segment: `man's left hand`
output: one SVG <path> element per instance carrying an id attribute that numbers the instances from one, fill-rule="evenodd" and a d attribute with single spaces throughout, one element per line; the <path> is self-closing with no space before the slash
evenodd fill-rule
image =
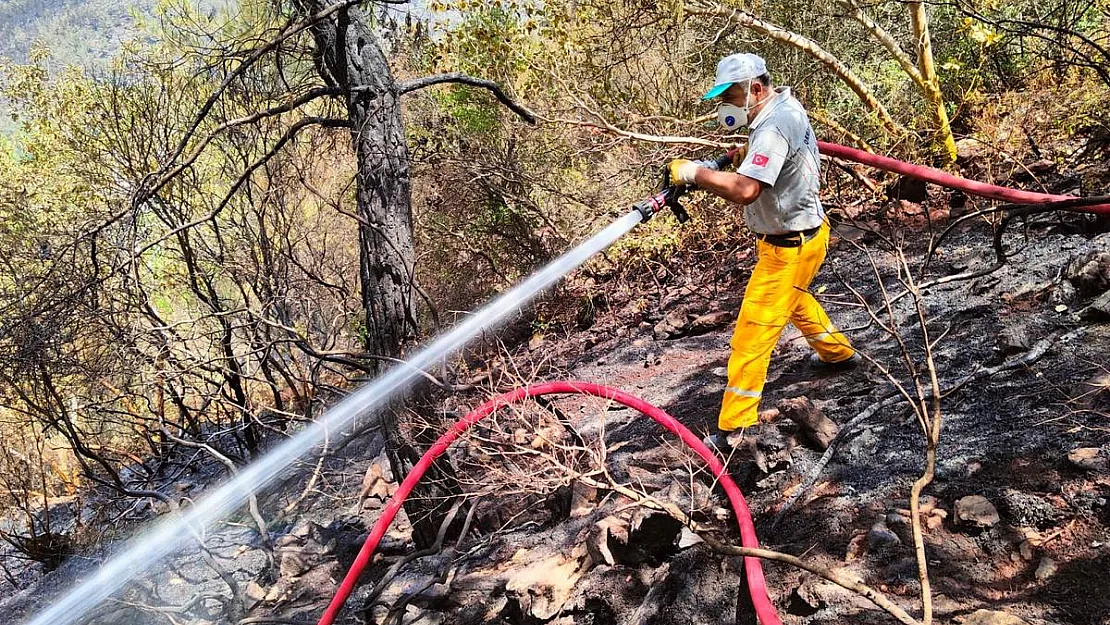
<path id="1" fill-rule="evenodd" d="M 698 163 L 685 159 L 675 159 L 668 163 L 667 168 L 670 183 L 676 185 L 694 185 L 696 173 L 699 167 Z"/>

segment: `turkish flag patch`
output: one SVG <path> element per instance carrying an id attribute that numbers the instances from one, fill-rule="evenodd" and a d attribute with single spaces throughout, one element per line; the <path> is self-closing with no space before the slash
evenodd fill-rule
<path id="1" fill-rule="evenodd" d="M 752 162 L 753 166 L 765 167 L 769 162 L 768 156 L 761 154 L 757 153 L 753 155 Z"/>

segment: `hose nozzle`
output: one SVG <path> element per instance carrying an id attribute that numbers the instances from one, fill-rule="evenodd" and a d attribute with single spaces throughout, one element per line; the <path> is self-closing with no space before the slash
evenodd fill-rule
<path id="1" fill-rule="evenodd" d="M 664 208 L 670 208 L 680 223 L 684 223 L 690 220 L 689 214 L 679 201 L 680 197 L 689 191 L 692 187 L 670 185 L 665 187 L 658 193 L 633 204 L 632 208 L 640 213 L 642 218 L 641 222 L 649 221 L 652 217 Z"/>

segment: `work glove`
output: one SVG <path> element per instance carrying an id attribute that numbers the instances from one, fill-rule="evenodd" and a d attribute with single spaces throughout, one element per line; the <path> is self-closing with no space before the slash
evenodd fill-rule
<path id="1" fill-rule="evenodd" d="M 685 159 L 676 159 L 669 162 L 666 168 L 667 172 L 667 179 L 670 184 L 693 186 L 697 168 L 702 167 L 716 171 L 720 169 L 719 163 L 715 160 L 704 160 L 692 161 Z M 738 147 L 732 156 L 730 166 L 734 170 L 743 162 L 747 152 L 747 144 Z"/>
<path id="2" fill-rule="evenodd" d="M 748 150 L 748 144 L 744 144 L 742 145 L 736 146 L 735 151 L 732 155 L 731 162 L 731 168 L 734 170 L 739 167 L 746 157 Z"/>
<path id="3" fill-rule="evenodd" d="M 670 184 L 682 186 L 694 186 L 696 172 L 703 162 L 696 162 L 685 159 L 676 159 L 669 162 L 666 167 L 667 179 Z"/>
<path id="4" fill-rule="evenodd" d="M 747 144 L 735 147 L 735 151 L 731 156 L 731 161 L 725 165 L 730 170 L 735 170 L 743 161 L 747 153 Z M 693 161 L 699 165 L 715 171 L 720 170 L 720 163 L 716 160 L 707 160 L 705 161 Z"/>

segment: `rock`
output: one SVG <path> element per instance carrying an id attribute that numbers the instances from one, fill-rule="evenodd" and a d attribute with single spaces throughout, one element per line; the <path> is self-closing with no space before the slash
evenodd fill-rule
<path id="1" fill-rule="evenodd" d="M 927 513 L 923 513 L 925 527 L 929 530 L 935 530 L 942 527 L 948 515 L 947 511 L 937 508 L 931 510 Z"/>
<path id="2" fill-rule="evenodd" d="M 993 611 L 981 609 L 964 618 L 961 622 L 961 625 L 1029 625 L 1026 621 L 1001 611 Z"/>
<path id="3" fill-rule="evenodd" d="M 736 318 L 736 314 L 728 311 L 718 311 L 705 314 L 697 317 L 690 322 L 686 332 L 688 336 L 703 334 L 725 326 L 733 322 Z"/>
<path id="4" fill-rule="evenodd" d="M 919 511 L 923 514 L 939 509 L 939 502 L 935 496 L 929 495 L 922 495 L 919 499 Z"/>
<path id="5" fill-rule="evenodd" d="M 970 161 L 980 158 L 988 149 L 984 142 L 971 137 L 966 137 L 956 142 L 957 154 L 957 159 L 960 164 L 966 164 Z"/>
<path id="6" fill-rule="evenodd" d="M 1000 522 L 999 514 L 992 503 L 984 497 L 977 495 L 970 495 L 957 500 L 954 506 L 954 517 L 959 524 L 972 525 L 981 528 L 992 528 Z"/>
<path id="7" fill-rule="evenodd" d="M 610 545 L 613 540 L 622 543 L 628 543 L 629 525 L 628 521 L 616 516 L 609 516 L 597 522 L 591 530 L 586 542 L 587 552 L 593 565 L 605 564 L 613 567 L 618 562 Z"/>
<path id="8" fill-rule="evenodd" d="M 804 617 L 812 616 L 826 606 L 826 602 L 821 598 L 815 590 L 813 580 L 809 580 L 796 588 L 795 588 L 790 598 L 787 608 L 788 613 L 794 615 Z"/>
<path id="9" fill-rule="evenodd" d="M 919 203 L 901 198 L 898 202 L 900 213 L 906 216 L 916 216 L 924 213 L 924 208 Z"/>
<path id="10" fill-rule="evenodd" d="M 289 592 L 289 582 L 284 580 L 280 580 L 272 586 L 264 598 L 263 601 L 270 603 L 287 600 Z"/>
<path id="11" fill-rule="evenodd" d="M 951 217 L 951 210 L 944 207 L 936 207 L 938 208 L 933 208 L 928 211 L 929 220 L 934 226 L 938 225 L 942 225 L 948 222 Z"/>
<path id="12" fill-rule="evenodd" d="M 1110 457 L 1101 454 L 1100 448 L 1090 447 L 1073 449 L 1068 455 L 1068 461 L 1078 468 L 1089 471 L 1104 472 L 1110 471 Z"/>
<path id="13" fill-rule="evenodd" d="M 251 580 L 246 586 L 244 590 L 244 608 L 249 611 L 266 598 L 267 594 L 266 590 L 258 584 L 256 580 Z"/>
<path id="14" fill-rule="evenodd" d="M 1056 163 L 1052 159 L 1042 158 L 1027 165 L 1027 169 L 1035 173 L 1042 173 L 1054 170 L 1056 167 Z"/>
<path id="15" fill-rule="evenodd" d="M 1033 576 L 1039 581 L 1045 581 L 1057 572 L 1058 568 L 1054 560 L 1048 557 L 1043 557 L 1040 562 Z"/>
<path id="16" fill-rule="evenodd" d="M 589 515 L 596 507 L 596 503 L 598 492 L 596 488 L 587 485 L 579 481 L 575 481 L 572 487 L 570 509 L 569 515 L 573 518 Z"/>
<path id="17" fill-rule="evenodd" d="M 798 424 L 803 438 L 819 451 L 825 451 L 839 432 L 839 426 L 830 419 L 806 397 L 798 397 L 782 400 L 777 406 L 780 412 L 791 420 Z"/>
<path id="18" fill-rule="evenodd" d="M 679 549 L 684 549 L 705 542 L 702 538 L 694 532 L 683 525 L 677 545 Z"/>
<path id="19" fill-rule="evenodd" d="M 527 346 L 529 351 L 534 351 L 540 348 L 544 344 L 545 340 L 545 336 L 541 333 L 535 333 L 530 339 Z"/>
<path id="20" fill-rule="evenodd" d="M 711 374 L 715 376 L 720 378 L 727 379 L 728 377 L 728 371 L 727 367 L 717 367 L 711 370 Z"/>
<path id="21" fill-rule="evenodd" d="M 319 536 L 320 525 L 310 520 L 302 520 L 296 524 L 290 533 L 291 536 L 303 539 L 310 536 Z"/>
<path id="22" fill-rule="evenodd" d="M 944 594 L 937 594 L 933 599 L 933 604 L 934 614 L 938 616 L 948 616 L 956 613 L 962 610 L 963 606 Z"/>
<path id="23" fill-rule="evenodd" d="M 889 205 L 886 210 L 886 218 L 892 221 L 902 223 L 924 223 L 925 208 L 918 203 L 909 200 L 901 199 Z"/>
<path id="24" fill-rule="evenodd" d="M 1026 561 L 1032 561 L 1034 556 L 1032 540 L 1025 539 L 1019 544 L 1018 549 L 1019 556 Z"/>
<path id="25" fill-rule="evenodd" d="M 683 336 L 688 327 L 690 320 L 690 316 L 685 308 L 680 307 L 671 311 L 658 323 L 653 328 L 653 335 L 656 340 L 661 340 L 677 338 Z"/>
<path id="26" fill-rule="evenodd" d="M 1004 326 L 998 334 L 996 341 L 996 345 L 999 351 L 1005 356 L 1009 356 L 1026 352 L 1030 349 L 1032 343 L 1024 325 L 1020 324 Z"/>
<path id="27" fill-rule="evenodd" d="M 1082 254 L 1073 259 L 1067 270 L 1066 277 L 1074 286 L 1080 296 L 1086 297 L 1101 294 L 1110 289 L 1110 252 L 1102 251 L 1094 251 L 1086 254 Z"/>
<path id="28" fill-rule="evenodd" d="M 1073 284 L 1069 281 L 1064 280 L 1055 285 L 1050 296 L 1049 303 L 1055 305 L 1069 305 L 1077 298 L 1077 291 Z"/>
<path id="29" fill-rule="evenodd" d="M 900 540 L 902 544 L 912 544 L 913 540 L 912 535 L 912 528 L 909 514 L 903 514 L 900 511 L 887 514 L 885 518 L 885 523 L 888 528 L 895 533 Z"/>
<path id="30" fill-rule="evenodd" d="M 1081 318 L 1088 321 L 1105 321 L 1110 320 L 1110 289 L 1097 298 L 1087 307 L 1080 314 Z"/>
<path id="31" fill-rule="evenodd" d="M 880 521 L 874 524 L 869 531 L 867 537 L 869 551 L 880 552 L 889 550 L 902 544 L 901 540 L 896 533 L 891 530 L 885 523 Z"/>
<path id="32" fill-rule="evenodd" d="M 1044 499 L 1035 495 L 1011 489 L 1005 489 L 1002 494 L 1002 505 L 1010 523 L 1016 526 L 1033 526 L 1042 527 L 1055 521 L 1060 514 L 1053 505 Z"/>
<path id="33" fill-rule="evenodd" d="M 564 605 L 571 596 L 575 585 L 585 571 L 583 564 L 587 555 L 587 548 L 580 546 L 575 548 L 568 554 L 553 555 L 531 563 L 522 569 L 514 571 L 505 588 L 508 594 L 516 598 L 524 612 L 542 621 L 551 620 L 562 611 Z M 522 550 L 512 557 L 515 562 L 530 562 L 531 558 L 528 552 Z"/>
<path id="34" fill-rule="evenodd" d="M 444 621 L 444 616 L 442 613 L 425 611 L 415 606 L 410 603 L 406 606 L 404 619 L 400 619 L 407 625 L 441 625 Z"/>
<path id="35" fill-rule="evenodd" d="M 298 577 L 310 568 L 305 559 L 299 551 L 292 551 L 296 548 L 285 548 L 291 550 L 282 552 L 280 557 L 279 572 L 280 578 L 288 579 Z"/>
<path id="36" fill-rule="evenodd" d="M 174 484 L 172 489 L 174 494 L 180 496 L 188 495 L 195 489 L 197 485 L 191 482 L 179 481 Z"/>
<path id="37" fill-rule="evenodd" d="M 783 435 L 779 429 L 769 424 L 764 424 L 756 428 L 756 436 L 753 447 L 749 444 L 748 448 L 757 467 L 765 474 L 786 469 L 793 461 L 794 442 L 792 438 Z"/>
<path id="38" fill-rule="evenodd" d="M 374 507 L 380 507 L 382 503 L 391 496 L 396 487 L 391 485 L 386 479 L 384 467 L 377 462 L 372 462 L 365 473 L 359 493 L 358 498 L 357 512 L 371 506 L 371 502 L 375 503 Z"/>
<path id="39" fill-rule="evenodd" d="M 868 536 L 867 532 L 860 531 L 853 535 L 848 544 L 844 560 L 847 562 L 851 562 L 860 558 L 865 552 L 865 546 Z"/>

